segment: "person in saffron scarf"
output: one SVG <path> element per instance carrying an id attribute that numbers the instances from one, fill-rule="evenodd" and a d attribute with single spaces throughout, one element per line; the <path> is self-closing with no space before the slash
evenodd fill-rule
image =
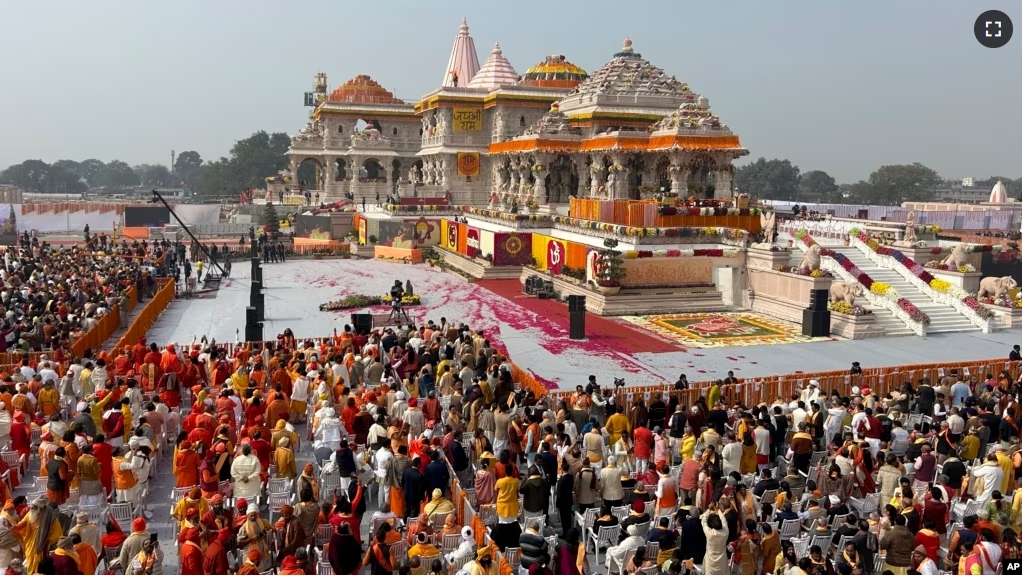
<path id="1" fill-rule="evenodd" d="M 126 539 L 126 536 L 116 521 L 111 517 L 106 524 L 105 528 L 105 532 L 101 539 L 101 544 L 102 548 L 119 548 Z M 82 514 L 88 514 L 83 512 Z"/>
<path id="2" fill-rule="evenodd" d="M 268 570 L 271 562 L 268 552 L 268 536 L 273 529 L 269 522 L 261 517 L 258 505 L 250 504 L 246 511 L 246 519 L 238 531 L 237 542 L 238 546 L 246 555 L 254 551 L 258 552 L 259 562 L 257 572 Z"/>
<path id="3" fill-rule="evenodd" d="M 80 559 L 78 555 L 74 550 L 71 538 L 66 537 L 62 537 L 57 541 L 55 550 L 49 555 L 54 564 L 55 573 L 60 574 L 80 574 L 85 573 L 80 570 Z"/>
<path id="4" fill-rule="evenodd" d="M 181 575 L 204 575 L 203 564 L 204 558 L 200 543 L 201 535 L 196 531 L 189 531 L 179 551 Z"/>
<path id="5" fill-rule="evenodd" d="M 14 529 L 15 533 L 20 535 L 23 543 L 26 568 L 28 573 L 35 573 L 39 564 L 61 537 L 63 532 L 57 517 L 57 510 L 49 505 L 48 501 L 41 497 L 32 502 L 31 509 Z"/>
<path id="6" fill-rule="evenodd" d="M 278 552 L 278 561 L 292 555 L 299 548 L 306 544 L 306 538 L 302 528 L 294 514 L 294 508 L 290 505 L 283 505 L 280 511 L 281 516 L 274 525 L 274 529 L 281 535 L 282 540 L 280 549 Z"/>
<path id="7" fill-rule="evenodd" d="M 258 550 L 252 547 L 247 554 L 244 564 L 239 568 L 235 574 L 239 576 L 256 575 L 260 574 L 259 566 L 263 563 L 263 554 Z"/>
<path id="8" fill-rule="evenodd" d="M 299 495 L 307 487 L 311 489 L 313 493 L 313 499 L 318 502 L 320 499 L 319 483 L 314 474 L 314 467 L 312 463 L 307 463 L 304 467 L 301 475 L 296 482 L 296 490 Z"/>

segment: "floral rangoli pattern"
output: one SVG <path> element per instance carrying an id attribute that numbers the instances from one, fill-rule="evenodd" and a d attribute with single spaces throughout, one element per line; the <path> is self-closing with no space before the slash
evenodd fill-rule
<path id="1" fill-rule="evenodd" d="M 814 338 L 803 336 L 798 325 L 756 314 L 744 313 L 696 313 L 621 317 L 626 321 L 642 327 L 664 337 L 677 341 L 686 347 L 703 348 L 797 343 L 834 340 L 830 337 Z"/>

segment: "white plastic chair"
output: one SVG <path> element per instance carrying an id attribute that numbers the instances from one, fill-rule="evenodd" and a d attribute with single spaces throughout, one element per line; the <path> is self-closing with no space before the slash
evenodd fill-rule
<path id="1" fill-rule="evenodd" d="M 599 528 L 599 532 L 594 532 L 591 527 L 588 531 L 588 541 L 593 541 L 595 552 L 598 556 L 600 547 L 609 547 L 617 544 L 620 533 L 620 525 L 614 525 L 612 526 L 603 526 Z M 586 549 L 588 550 L 588 544 Z"/>

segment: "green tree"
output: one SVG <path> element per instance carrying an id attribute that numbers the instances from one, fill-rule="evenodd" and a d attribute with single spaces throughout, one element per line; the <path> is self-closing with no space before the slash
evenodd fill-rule
<path id="1" fill-rule="evenodd" d="M 270 134 L 264 131 L 258 131 L 247 138 L 237 141 L 230 151 L 233 176 L 237 180 L 231 183 L 239 190 L 249 188 L 262 188 L 265 184 L 265 178 L 275 174 L 288 165 L 288 160 L 285 154 L 290 145 L 290 139 L 287 134 L 281 132 Z"/>
<path id="2" fill-rule="evenodd" d="M 853 184 L 845 185 L 846 191 L 848 195 L 846 199 L 847 203 L 862 204 L 871 204 L 874 200 L 874 194 L 872 185 L 868 181 L 861 180 Z"/>
<path id="3" fill-rule="evenodd" d="M 118 160 L 114 160 L 104 166 L 96 176 L 99 185 L 110 189 L 121 189 L 139 185 L 139 178 L 129 165 L 124 162 Z"/>
<path id="4" fill-rule="evenodd" d="M 79 175 L 81 168 L 81 163 L 77 161 L 66 159 L 62 159 L 55 162 L 50 166 L 62 169 L 72 174 Z"/>
<path id="5" fill-rule="evenodd" d="M 760 199 L 785 200 L 797 200 L 800 180 L 800 172 L 798 167 L 791 164 L 789 160 L 774 159 L 769 161 L 762 157 L 752 163 L 738 168 L 735 172 L 735 184 L 740 192 L 749 194 L 751 198 Z"/>
<path id="6" fill-rule="evenodd" d="M 884 205 L 898 205 L 905 201 L 923 201 L 931 199 L 935 188 L 942 182 L 937 172 L 919 163 L 903 165 L 883 165 L 869 176 L 869 182 L 872 188 L 873 203 Z"/>
<path id="7" fill-rule="evenodd" d="M 179 180 L 175 184 L 183 181 L 188 185 L 194 186 L 198 184 L 204 168 L 203 161 L 199 153 L 195 151 L 183 151 L 177 157 L 172 169 L 174 176 Z"/>
<path id="8" fill-rule="evenodd" d="M 138 178 L 141 185 L 148 187 L 169 187 L 176 186 L 178 183 L 166 166 L 157 164 L 142 164 L 134 167 L 134 171 Z"/>
<path id="9" fill-rule="evenodd" d="M 87 182 L 89 186 L 95 187 L 100 185 L 98 181 L 98 174 L 105 168 L 105 164 L 101 161 L 97 159 L 87 159 L 79 164 L 78 170 L 76 174 Z"/>
<path id="10" fill-rule="evenodd" d="M 202 172 L 197 184 L 197 191 L 200 196 L 211 199 L 227 198 L 231 189 L 232 176 L 231 173 L 232 168 L 229 158 L 222 157 L 218 160 L 204 165 Z"/>
<path id="11" fill-rule="evenodd" d="M 79 195 L 87 190 L 87 186 L 78 175 L 74 173 L 57 166 L 54 163 L 47 172 L 43 183 L 44 191 L 53 194 L 58 194 Z"/>
<path id="12" fill-rule="evenodd" d="M 841 197 L 839 188 L 833 177 L 824 171 L 814 170 L 802 174 L 799 185 L 799 199 L 803 201 L 818 201 L 824 203 L 831 203 L 840 202 Z"/>
<path id="13" fill-rule="evenodd" d="M 263 217 L 264 217 L 264 224 L 268 230 L 272 233 L 278 232 L 280 228 L 280 222 L 275 207 L 271 202 L 267 202 L 265 206 Z"/>
<path id="14" fill-rule="evenodd" d="M 50 165 L 40 160 L 32 159 L 9 167 L 0 174 L 0 180 L 8 182 L 17 186 L 28 192 L 44 192 L 47 176 L 50 170 Z"/>

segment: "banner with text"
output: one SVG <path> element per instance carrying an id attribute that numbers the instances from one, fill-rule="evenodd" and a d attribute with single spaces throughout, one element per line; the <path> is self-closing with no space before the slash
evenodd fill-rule
<path id="1" fill-rule="evenodd" d="M 460 176 L 465 176 L 470 177 L 478 175 L 479 171 L 480 163 L 479 153 L 475 152 L 459 152 L 457 155 L 457 160 L 458 172 Z"/>
<path id="2" fill-rule="evenodd" d="M 453 118 L 452 127 L 454 132 L 463 132 L 478 131 L 482 130 L 482 108 L 468 107 L 455 107 L 453 110 Z"/>

